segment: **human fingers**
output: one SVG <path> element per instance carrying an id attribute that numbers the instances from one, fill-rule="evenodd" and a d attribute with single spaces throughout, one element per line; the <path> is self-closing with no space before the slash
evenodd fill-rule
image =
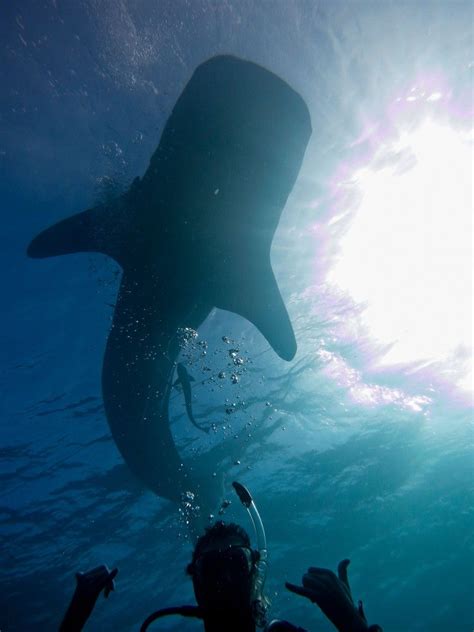
<path id="1" fill-rule="evenodd" d="M 338 576 L 340 581 L 343 586 L 346 593 L 348 599 L 353 603 L 353 599 L 348 577 L 348 567 L 350 563 L 350 559 L 345 559 L 338 563 Z"/>
<path id="2" fill-rule="evenodd" d="M 118 569 L 116 568 L 109 573 L 107 582 L 104 589 L 104 596 L 106 599 L 109 595 L 111 591 L 115 590 L 115 586 L 114 579 L 118 573 Z"/>
<path id="3" fill-rule="evenodd" d="M 333 586 L 338 584 L 338 580 L 334 572 L 328 569 L 324 568 L 310 567 L 303 577 L 303 586 L 308 587 L 316 587 Z"/>
<path id="4" fill-rule="evenodd" d="M 288 590 L 296 594 L 307 598 L 311 600 L 313 600 L 313 598 L 312 591 L 300 586 L 287 582 L 286 581 L 285 585 Z"/>
<path id="5" fill-rule="evenodd" d="M 350 563 L 350 559 L 343 559 L 338 565 L 338 576 L 341 581 L 343 581 L 349 588 L 348 578 L 348 574 L 347 569 Z"/>
<path id="6" fill-rule="evenodd" d="M 316 567 L 309 567 L 307 572 L 306 572 L 305 576 L 310 577 L 318 577 L 323 578 L 336 577 L 335 573 L 331 570 L 326 568 Z"/>

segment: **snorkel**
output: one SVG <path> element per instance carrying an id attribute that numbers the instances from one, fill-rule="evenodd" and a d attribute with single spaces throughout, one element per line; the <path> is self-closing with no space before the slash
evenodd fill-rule
<path id="1" fill-rule="evenodd" d="M 258 627 L 263 627 L 265 624 L 265 613 L 266 609 L 263 597 L 263 590 L 266 578 L 268 561 L 268 556 L 266 538 L 265 532 L 262 520 L 254 501 L 248 489 L 242 484 L 234 481 L 232 484 L 241 502 L 244 506 L 248 513 L 253 526 L 257 542 L 257 546 L 259 554 L 259 559 L 255 564 L 256 572 L 254 591 L 255 598 L 253 603 L 255 622 Z"/>
<path id="2" fill-rule="evenodd" d="M 262 521 L 254 501 L 248 489 L 243 485 L 237 482 L 233 482 L 232 485 L 244 507 L 246 508 L 253 526 L 257 543 L 258 558 L 254 563 L 254 574 L 252 596 L 252 614 L 254 622 L 257 627 L 264 627 L 266 624 L 265 614 L 267 605 L 263 596 L 263 590 L 266 578 L 268 556 L 265 532 Z M 205 619 L 205 614 L 201 607 L 197 606 L 178 606 L 180 607 L 163 608 L 153 613 L 145 620 L 140 629 L 140 632 L 145 632 L 154 621 L 160 618 L 173 615 L 177 615 L 194 618 Z"/>

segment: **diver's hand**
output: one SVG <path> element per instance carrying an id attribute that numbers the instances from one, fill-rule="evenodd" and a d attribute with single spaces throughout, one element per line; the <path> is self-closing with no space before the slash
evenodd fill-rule
<path id="1" fill-rule="evenodd" d="M 76 576 L 77 585 L 69 607 L 59 628 L 60 632 L 78 632 L 82 629 L 90 615 L 101 592 L 103 591 L 106 598 L 115 587 L 114 579 L 118 572 L 118 569 L 109 570 L 106 565 L 102 565 L 84 573 L 77 573 Z"/>
<path id="2" fill-rule="evenodd" d="M 114 579 L 118 572 L 118 569 L 113 569 L 111 572 L 106 565 L 101 565 L 85 573 L 77 573 L 76 576 L 77 586 L 76 591 L 85 599 L 89 599 L 93 598 L 94 602 L 102 591 L 104 591 L 104 596 L 106 599 L 115 588 Z"/>
<path id="3" fill-rule="evenodd" d="M 310 567 L 303 577 L 302 586 L 286 583 L 287 589 L 299 595 L 306 597 L 319 606 L 322 611 L 340 632 L 381 632 L 382 630 L 378 625 L 368 627 L 361 601 L 356 608 L 353 600 L 349 584 L 347 570 L 350 561 L 346 559 L 339 563 L 337 576 L 330 569 Z"/>

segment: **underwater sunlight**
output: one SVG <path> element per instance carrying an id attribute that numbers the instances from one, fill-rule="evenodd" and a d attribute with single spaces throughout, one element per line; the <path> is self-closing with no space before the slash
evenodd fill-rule
<path id="1" fill-rule="evenodd" d="M 382 142 L 368 162 L 355 170 L 343 186 L 353 188 L 355 203 L 350 212 L 350 224 L 340 242 L 340 255 L 328 275 L 329 283 L 349 293 L 354 300 L 365 307 L 361 317 L 371 336 L 387 348 L 380 361 L 381 365 L 441 363 L 448 361 L 458 367 L 454 381 L 461 389 L 472 389 L 472 367 L 468 366 L 472 355 L 472 136 L 454 129 L 443 122 L 427 118 L 413 129 L 400 129 L 395 140 Z"/>

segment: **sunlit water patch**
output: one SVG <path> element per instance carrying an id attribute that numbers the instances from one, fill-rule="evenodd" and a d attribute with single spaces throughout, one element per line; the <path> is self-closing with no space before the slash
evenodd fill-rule
<path id="1" fill-rule="evenodd" d="M 449 117 L 439 118 L 427 116 L 415 125 L 404 124 L 402 109 L 398 127 L 385 138 L 377 131 L 378 146 L 363 164 L 353 168 L 338 186 L 344 189 L 349 205 L 333 221 L 345 221 L 350 214 L 349 226 L 340 242 L 340 252 L 327 278 L 330 284 L 346 292 L 364 308 L 360 317 L 371 337 L 386 348 L 377 360 L 380 366 L 416 364 L 420 366 L 435 363 L 445 378 L 464 390 L 472 387 L 472 131 L 455 129 L 449 122 Z M 431 91 L 419 93 L 413 87 L 405 101 L 411 103 L 423 97 L 425 104 L 443 100 L 442 92 Z"/>

